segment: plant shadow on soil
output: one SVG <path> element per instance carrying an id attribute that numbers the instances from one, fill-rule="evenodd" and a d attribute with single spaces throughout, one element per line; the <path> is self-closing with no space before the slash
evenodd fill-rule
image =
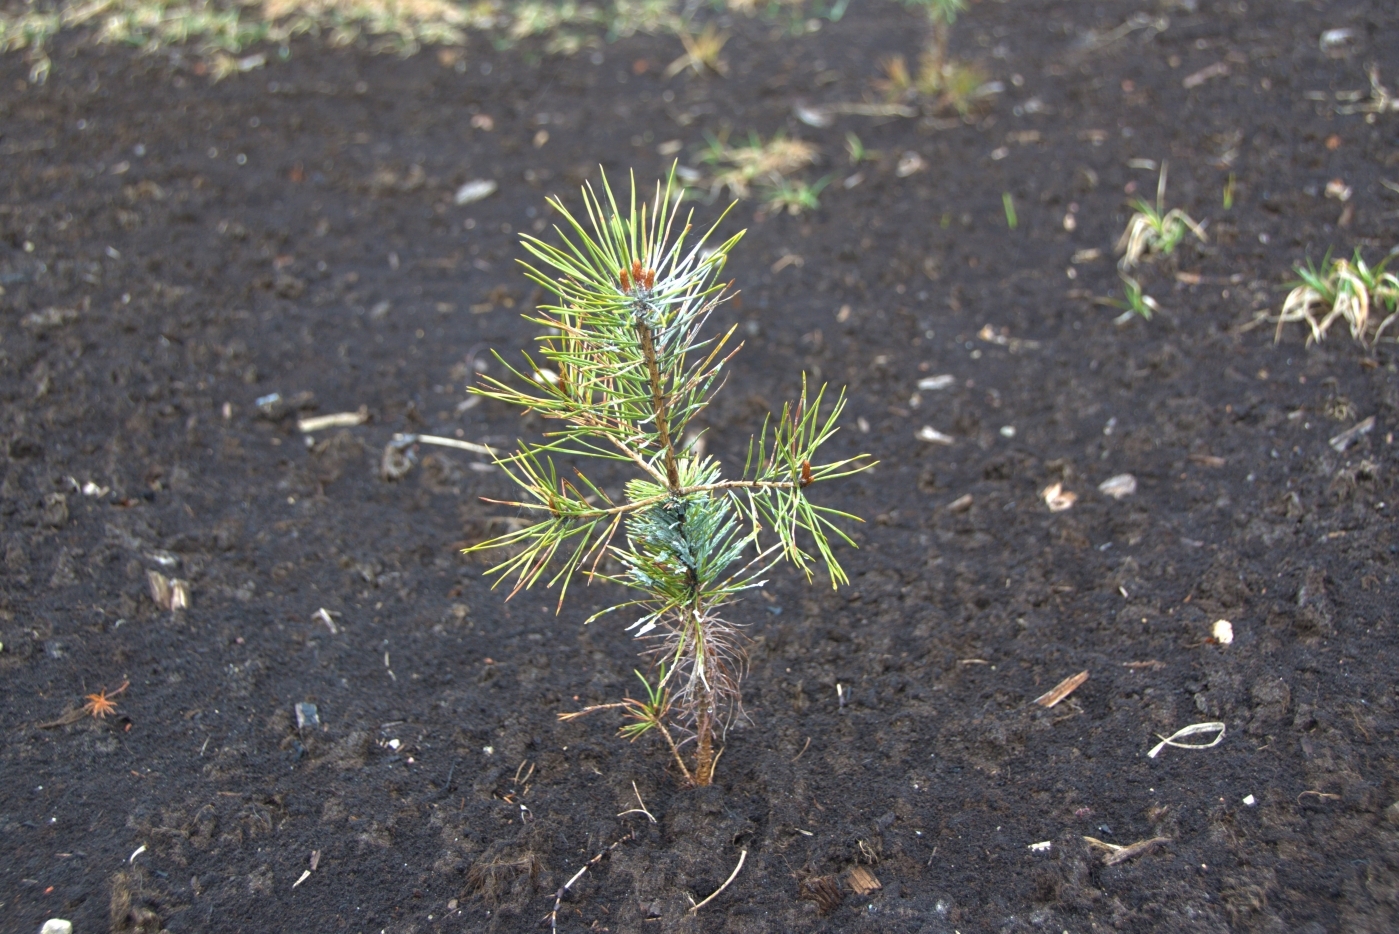
<path id="1" fill-rule="evenodd" d="M 1366 90 L 1365 61 L 1399 62 L 1385 4 L 1214 4 L 1174 4 L 1167 29 L 1130 28 L 1131 4 L 978 3 L 956 24 L 954 52 L 980 57 L 1006 90 L 977 118 L 958 124 L 845 117 L 820 130 L 796 122 L 793 105 L 860 99 L 885 52 L 916 53 L 916 21 L 894 4 L 872 4 L 809 36 L 773 38 L 760 20 L 735 22 L 728 79 L 660 75 L 679 43 L 641 36 L 568 60 L 468 49 L 462 71 L 429 52 L 407 60 L 299 45 L 288 62 L 212 84 L 182 60 L 60 42 L 49 84 L 29 87 L 20 57 L 1 59 L 0 383 L 3 387 L 2 773 L 3 929 L 30 932 L 55 915 L 86 931 L 536 931 L 577 868 L 620 839 L 563 897 L 559 931 L 1395 930 L 1399 920 L 1399 812 L 1395 762 L 1395 354 L 1245 327 L 1258 309 L 1278 308 L 1292 263 L 1363 244 L 1375 259 L 1394 240 L 1399 117 L 1339 114 L 1336 91 Z M 570 199 L 597 168 L 656 176 L 725 125 L 813 140 L 836 179 L 812 214 L 756 217 L 747 201 L 724 229 L 751 229 L 730 270 L 742 294 L 715 316 L 747 341 L 708 420 L 710 450 L 729 460 L 806 373 L 850 387 L 851 407 L 836 453 L 872 452 L 882 465 L 823 494 L 868 521 L 842 555 L 854 582 L 837 593 L 785 572 L 733 611 L 754 638 L 744 719 L 730 731 L 715 788 L 682 789 L 657 746 L 620 742 L 604 717 L 561 725 L 557 715 L 634 689 L 635 644 L 611 621 L 580 625 L 601 595 L 581 588 L 560 615 L 538 590 L 507 603 L 455 549 L 499 523 L 479 498 L 509 495 L 504 477 L 466 454 L 427 449 L 398 482 L 381 479 L 381 450 L 397 430 L 507 445 L 542 428 L 494 404 L 462 405 L 474 362 L 530 344 L 516 234 L 543 228 L 547 193 Z M 1109 252 L 1126 219 L 1126 187 L 1151 195 L 1160 158 L 1172 164 L 1168 202 L 1209 223 L 1209 237 L 1143 274 L 1163 313 L 1119 326 L 1091 299 L 1119 287 Z M 1157 734 L 1215 719 L 1228 725 L 1220 745 L 1145 757 Z M 93 692 L 130 680 L 114 716 L 42 728 Z M 151 602 L 149 572 L 189 581 L 193 606 L 173 615 Z M 296 418 L 363 407 L 371 421 L 302 436 Z M 1110 867 L 1084 836 L 1120 845 L 1164 836 L 1153 851 Z M 842 145 L 852 130 L 879 155 L 848 188 Z M 1082 669 L 1089 680 L 1053 710 L 1032 700 Z M 474 178 L 498 183 L 493 197 L 459 206 L 452 195 Z M 1039 494 L 1054 481 L 1079 497 L 1070 510 L 1050 513 Z M 1096 487 L 1130 471 L 1138 490 L 1119 502 Z M 1375 426 L 1340 452 L 1328 440 L 1371 415 Z M 688 910 L 727 879 L 744 850 L 741 875 L 697 916 Z M 1356 44 L 1324 54 L 1319 34 L 1347 27 Z M 1357 193 L 1344 205 L 1321 194 L 1333 177 Z M 1218 618 L 1233 621 L 1231 646 L 1207 641 Z M 918 441 L 923 424 L 951 436 L 950 446 Z M 315 703 L 319 722 L 297 726 L 297 703 Z M 951 387 L 918 391 L 918 380 L 943 373 Z M 908 151 L 925 167 L 900 177 Z"/>

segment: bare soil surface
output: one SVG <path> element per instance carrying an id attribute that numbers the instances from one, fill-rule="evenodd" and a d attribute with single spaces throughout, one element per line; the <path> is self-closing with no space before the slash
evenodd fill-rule
<path id="1" fill-rule="evenodd" d="M 215 84 L 186 58 L 61 42 L 49 83 L 31 87 L 19 56 L 0 59 L 0 529 L 0 730 L 0 930 L 33 933 L 47 917 L 71 918 L 77 931 L 543 931 L 561 886 L 605 850 L 562 899 L 558 931 L 1392 931 L 1399 927 L 1399 775 L 1396 771 L 1396 358 L 1393 350 L 1246 325 L 1282 300 L 1293 263 L 1361 246 L 1378 261 L 1399 230 L 1399 115 L 1339 112 L 1369 93 L 1366 62 L 1399 84 L 1399 37 L 1388 1 L 1181 4 L 1056 2 L 976 3 L 956 24 L 953 49 L 1005 85 L 971 120 L 840 117 L 823 129 L 798 122 L 794 107 L 863 99 L 885 53 L 917 54 L 919 23 L 894 3 L 864 3 L 805 37 L 737 18 L 726 77 L 662 76 L 679 43 L 641 36 L 568 59 L 481 47 L 402 59 L 308 45 Z M 739 322 L 747 344 L 708 423 L 710 450 L 734 463 L 766 412 L 797 393 L 803 373 L 850 387 L 849 419 L 836 453 L 872 452 L 877 470 L 823 490 L 826 502 L 866 516 L 839 593 L 786 572 L 734 611 L 753 637 L 745 719 L 730 731 L 713 788 L 683 788 L 657 744 L 622 742 L 605 716 L 561 724 L 557 715 L 634 690 L 635 646 L 616 621 L 581 622 L 614 594 L 580 589 L 558 617 L 548 592 L 506 601 L 456 549 L 498 528 L 505 476 L 472 454 L 423 446 L 400 480 L 382 478 L 382 452 L 396 431 L 507 445 L 543 426 L 463 393 L 477 362 L 530 345 L 517 233 L 543 228 L 548 193 L 571 200 L 585 178 L 658 175 L 726 127 L 817 142 L 832 181 L 815 213 L 763 215 L 745 201 L 724 226 L 750 230 L 730 270 L 741 293 L 716 323 Z M 1133 192 L 1152 197 L 1160 159 L 1171 162 L 1167 202 L 1208 223 L 1209 236 L 1142 273 L 1163 312 L 1123 324 L 1092 298 L 1121 292 L 1111 254 Z M 1225 723 L 1215 747 L 1147 752 L 1182 726 Z M 173 613 L 152 602 L 151 572 L 188 582 L 190 607 Z M 297 419 L 363 408 L 369 422 L 302 434 Z M 86 695 L 130 683 L 106 719 L 73 714 Z M 1033 700 L 1080 670 L 1089 680 L 1051 710 Z M 454 192 L 476 178 L 499 185 L 486 200 L 458 206 Z M 1158 841 L 1113 864 L 1086 836 L 1117 846 Z M 877 159 L 848 166 L 845 133 L 855 131 Z M 1097 487 L 1129 472 L 1137 491 L 1118 501 Z M 1052 513 L 1041 492 L 1055 482 L 1078 499 Z M 1211 641 L 1218 619 L 1232 622 L 1232 644 Z M 952 437 L 946 446 L 917 439 L 923 425 Z M 1343 450 L 1330 439 L 1373 417 Z M 1344 203 L 1324 193 L 1334 178 L 1353 191 Z"/>

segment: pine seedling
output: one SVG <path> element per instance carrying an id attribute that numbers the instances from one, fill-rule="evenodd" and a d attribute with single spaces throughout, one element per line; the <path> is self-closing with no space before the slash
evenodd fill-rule
<path id="1" fill-rule="evenodd" d="M 966 0 L 902 0 L 908 7 L 922 10 L 929 20 L 930 30 L 927 52 L 934 67 L 939 70 L 949 63 L 948 52 L 951 29 L 958 14 L 966 9 Z"/>
<path id="2" fill-rule="evenodd" d="M 834 435 L 845 397 L 805 389 L 751 440 L 741 479 L 723 479 L 719 461 L 680 441 L 717 392 L 736 348 L 728 348 L 735 329 L 713 338 L 703 328 L 728 289 L 717 277 L 743 233 L 706 248 L 718 222 L 691 243 L 691 216 L 678 217 L 675 170 L 650 203 L 639 204 L 635 182 L 622 210 L 604 176 L 600 197 L 590 185 L 583 189 L 584 217 L 579 220 L 556 198 L 549 202 L 563 219 L 559 247 L 526 235 L 522 244 L 538 264 L 524 263 L 527 276 L 558 299 L 525 318 L 544 329 L 535 358 L 522 369 L 504 363 L 513 381 L 484 376 L 474 392 L 530 411 L 559 426 L 538 443 L 520 441 L 514 454 L 495 458 L 523 493 L 512 506 L 534 521 L 467 550 L 502 549 L 506 556 L 489 573 L 514 582 L 511 596 L 540 582 L 560 588 L 559 605 L 576 575 L 629 587 L 637 596 L 594 614 L 589 621 L 619 610 L 635 614 L 629 625 L 654 665 L 644 701 L 631 698 L 565 715 L 566 720 L 602 708 L 624 709 L 630 718 L 622 733 L 633 740 L 653 731 L 662 735 L 687 781 L 709 785 L 726 728 L 740 712 L 740 682 L 745 666 L 743 631 L 720 613 L 744 591 L 764 586 L 767 570 L 786 559 L 811 576 L 821 566 L 834 587 L 848 580 L 832 549 L 835 540 L 851 541 L 837 523 L 856 517 L 810 499 L 812 486 L 868 468 L 863 456 L 821 463 L 817 451 Z M 617 462 L 636 472 L 617 498 L 578 468 L 565 477 L 554 458 Z"/>

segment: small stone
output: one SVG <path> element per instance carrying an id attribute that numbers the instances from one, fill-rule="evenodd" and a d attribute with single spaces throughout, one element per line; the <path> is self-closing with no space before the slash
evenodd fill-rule
<path id="1" fill-rule="evenodd" d="M 1242 799 L 1243 804 L 1250 807 L 1256 806 L 1257 800 L 1255 796 L 1251 794 L 1249 794 Z"/>
<path id="2" fill-rule="evenodd" d="M 72 934 L 73 928 L 72 922 L 64 919 L 56 919 L 48 919 L 41 928 L 39 934 Z"/>
<path id="3" fill-rule="evenodd" d="M 1106 495 L 1118 500 L 1135 494 L 1137 487 L 1137 480 L 1131 473 L 1123 473 L 1110 478 L 1099 485 L 1099 491 Z"/>
<path id="4" fill-rule="evenodd" d="M 288 408 L 281 394 L 274 392 L 255 399 L 255 404 L 263 418 L 276 421 L 288 414 Z"/>
<path id="5" fill-rule="evenodd" d="M 298 730 L 315 729 L 320 727 L 317 705 L 309 702 L 298 702 L 294 707 Z"/>

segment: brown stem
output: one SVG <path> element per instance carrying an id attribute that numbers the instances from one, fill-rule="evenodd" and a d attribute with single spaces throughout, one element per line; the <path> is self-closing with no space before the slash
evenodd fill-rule
<path id="1" fill-rule="evenodd" d="M 696 731 L 696 745 L 694 778 L 696 785 L 707 785 L 712 783 L 715 760 L 713 749 L 714 719 L 713 692 L 708 683 L 707 677 L 700 677 L 696 707 L 695 727 Z M 692 652 L 694 656 L 694 664 L 707 666 L 709 660 L 702 618 L 696 598 L 695 604 L 691 609 L 693 620 Z"/>
<path id="2" fill-rule="evenodd" d="M 652 395 L 654 416 L 660 441 L 664 450 L 666 474 L 668 485 L 672 494 L 679 494 L 681 487 L 677 463 L 669 432 L 665 399 L 651 330 L 644 322 L 637 325 L 644 357 L 647 368 Z"/>
<path id="3" fill-rule="evenodd" d="M 710 691 L 704 690 L 701 696 L 701 702 L 704 706 L 696 721 L 697 739 L 697 747 L 695 759 L 694 782 L 698 785 L 708 785 L 712 783 L 713 777 L 714 759 L 712 742 L 713 732 L 712 717 L 709 711 Z"/>
<path id="4" fill-rule="evenodd" d="M 948 50 L 950 35 L 950 26 L 939 21 L 934 21 L 931 30 L 931 36 L 928 48 L 937 77 L 940 81 L 942 77 L 942 71 L 948 60 Z"/>

